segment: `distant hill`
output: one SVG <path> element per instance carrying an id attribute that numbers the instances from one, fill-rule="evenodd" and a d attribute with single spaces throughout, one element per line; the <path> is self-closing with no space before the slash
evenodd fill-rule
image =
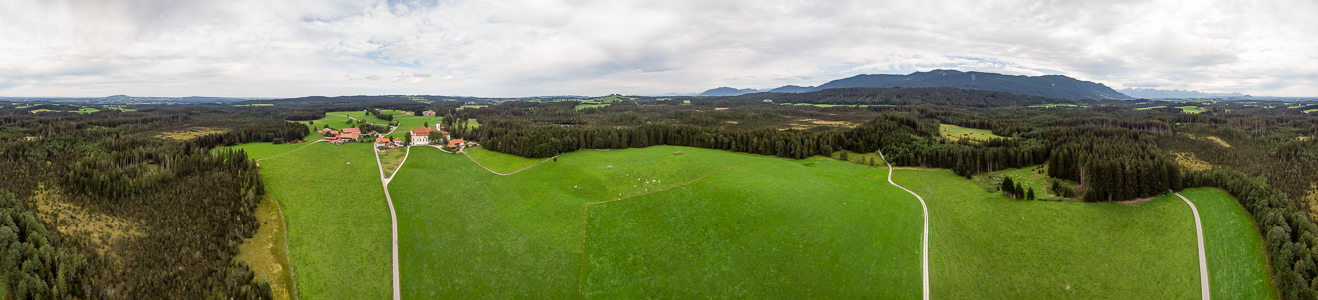
<path id="1" fill-rule="evenodd" d="M 945 87 L 999 91 L 1021 94 L 1077 100 L 1082 99 L 1133 99 L 1100 83 L 1078 80 L 1066 76 L 1056 75 L 1034 76 L 1020 76 L 978 72 L 963 72 L 955 70 L 934 70 L 927 72 L 917 72 L 906 75 L 864 74 L 832 81 L 816 87 L 811 87 L 806 91 L 800 91 L 802 87 L 786 86 L 771 91 L 782 92 L 811 92 L 829 89 L 861 87 Z"/>
<path id="2" fill-rule="evenodd" d="M 781 87 L 777 88 L 767 91 L 774 93 L 799 93 L 808 92 L 815 87 L 805 87 L 793 85 L 788 85 Z"/>
<path id="3" fill-rule="evenodd" d="M 1132 97 L 1149 99 L 1170 98 L 1174 99 L 1185 98 L 1236 98 L 1249 97 L 1251 96 L 1239 93 L 1206 93 L 1190 90 L 1163 90 L 1148 88 L 1129 88 L 1120 90 L 1122 93 Z"/>
<path id="4" fill-rule="evenodd" d="M 737 89 L 729 87 L 720 87 L 718 88 L 712 89 L 702 92 L 699 96 L 733 96 L 745 94 L 758 92 L 760 90 L 752 89 Z"/>
<path id="5" fill-rule="evenodd" d="M 838 88 L 802 93 L 776 93 L 770 92 L 747 94 L 728 98 L 733 99 L 758 101 L 770 100 L 776 103 L 799 103 L 857 105 L 942 105 L 966 107 L 1018 107 L 1047 104 L 1076 104 L 1077 102 L 1070 99 L 1019 94 L 999 91 L 938 87 L 909 88 L 905 87 L 873 88 L 850 87 L 846 88 Z"/>

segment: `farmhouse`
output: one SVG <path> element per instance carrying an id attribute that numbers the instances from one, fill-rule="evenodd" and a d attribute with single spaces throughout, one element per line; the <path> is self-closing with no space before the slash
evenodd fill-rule
<path id="1" fill-rule="evenodd" d="M 379 137 L 375 139 L 375 146 L 378 147 L 388 146 L 392 148 L 391 138 L 381 137 Z"/>
<path id="2" fill-rule="evenodd" d="M 464 141 L 463 139 L 454 139 L 449 141 L 448 146 L 448 147 L 452 148 L 456 148 L 462 145 Z"/>
<path id="3" fill-rule="evenodd" d="M 436 112 L 432 111 L 424 111 L 423 114 L 425 116 L 435 116 L 436 114 Z"/>

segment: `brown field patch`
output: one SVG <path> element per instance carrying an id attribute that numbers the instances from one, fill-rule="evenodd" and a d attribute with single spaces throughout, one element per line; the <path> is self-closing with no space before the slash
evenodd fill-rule
<path id="1" fill-rule="evenodd" d="M 246 239 L 239 247 L 239 253 L 233 259 L 246 263 L 258 276 L 258 280 L 263 279 L 269 281 L 274 299 L 292 299 L 293 284 L 292 271 L 289 266 L 285 224 L 279 207 L 272 194 L 267 190 L 256 210 L 256 216 L 260 223 L 258 230 L 251 238 Z"/>
<path id="2" fill-rule="evenodd" d="M 830 121 L 814 119 L 799 119 L 783 128 L 778 129 L 780 130 L 794 129 L 803 130 L 819 126 L 840 127 L 845 127 L 849 128 L 857 126 L 857 123 L 842 121 Z"/>
<path id="3" fill-rule="evenodd" d="M 1204 171 L 1214 168 L 1211 164 L 1205 161 L 1198 159 L 1193 153 L 1185 152 L 1170 152 L 1177 163 L 1183 168 L 1196 171 Z"/>
<path id="4" fill-rule="evenodd" d="M 1228 148 L 1232 146 L 1220 138 L 1213 136 L 1197 136 L 1193 134 L 1186 133 L 1187 136 L 1193 139 L 1211 141 L 1216 143 L 1223 147 L 1227 147 Z"/>
<path id="5" fill-rule="evenodd" d="M 141 225 L 134 221 L 89 211 L 82 207 L 65 201 L 60 193 L 56 190 L 47 188 L 43 185 L 39 185 L 37 192 L 32 199 L 37 217 L 54 227 L 58 231 L 73 236 L 85 238 L 92 244 L 95 251 L 101 255 L 106 255 L 116 242 L 144 236 L 145 232 L 141 229 Z"/>
<path id="6" fill-rule="evenodd" d="M 228 129 L 203 127 L 195 127 L 186 129 L 161 133 L 157 137 L 170 140 L 186 140 L 209 134 L 224 133 L 228 131 Z"/>
<path id="7" fill-rule="evenodd" d="M 716 111 L 726 110 L 730 108 L 715 108 Z"/>

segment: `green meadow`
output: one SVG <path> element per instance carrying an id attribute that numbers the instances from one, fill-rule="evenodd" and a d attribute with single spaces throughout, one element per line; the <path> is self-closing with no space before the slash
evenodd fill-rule
<path id="1" fill-rule="evenodd" d="M 896 170 L 893 180 L 920 194 L 927 202 L 931 219 L 930 271 L 932 299 L 1051 299 L 1070 298 L 1093 299 L 1183 299 L 1198 298 L 1200 290 L 1195 229 L 1190 209 L 1184 202 L 1172 195 L 1160 197 L 1139 204 L 1030 201 L 1013 200 L 997 193 L 986 192 L 973 183 L 946 170 Z"/>
<path id="2" fill-rule="evenodd" d="M 992 138 L 1005 138 L 1000 136 L 993 134 L 991 130 L 968 128 L 947 124 L 940 124 L 940 131 L 944 137 L 955 140 L 964 139 L 971 139 L 975 140 L 986 141 Z"/>
<path id="3" fill-rule="evenodd" d="M 291 152 L 292 151 L 307 146 L 312 142 L 294 143 L 289 143 L 276 145 L 272 143 L 263 142 L 261 143 L 251 143 L 243 144 L 227 147 L 221 147 L 213 149 L 212 152 L 219 151 L 222 149 L 239 150 L 244 150 L 251 159 L 257 160 Z M 312 138 L 308 135 L 308 139 Z"/>
<path id="4" fill-rule="evenodd" d="M 607 151 L 584 150 L 564 154 L 557 159 L 509 176 L 498 176 L 472 163 L 466 156 L 444 153 L 429 147 L 415 148 L 390 185 L 398 216 L 403 298 L 506 298 L 769 297 L 787 295 L 802 297 L 867 296 L 885 298 L 915 298 L 920 295 L 919 266 L 920 210 L 914 198 L 886 184 L 884 170 L 819 158 L 797 161 L 688 147 L 658 146 Z M 501 168 L 517 168 L 531 161 L 487 151 L 472 157 Z"/>
<path id="5" fill-rule="evenodd" d="M 915 299 L 921 297 L 920 252 L 922 213 L 918 200 L 886 182 L 886 170 L 821 158 L 798 161 L 774 161 L 731 170 L 679 188 L 615 202 L 596 205 L 590 208 L 583 280 L 584 298 L 846 298 L 863 297 Z"/>
<path id="6" fill-rule="evenodd" d="M 472 159 L 489 168 L 501 173 L 509 173 L 539 163 L 545 159 L 538 159 L 526 158 L 489 151 L 481 147 L 472 147 L 465 150 Z"/>
<path id="7" fill-rule="evenodd" d="M 261 173 L 274 198 L 282 208 L 286 222 L 288 248 L 298 295 L 304 299 L 385 299 L 391 296 L 391 237 L 390 216 L 380 183 L 378 168 L 370 144 L 335 145 L 326 143 L 317 143 L 299 151 L 261 161 Z"/>
<path id="8" fill-rule="evenodd" d="M 1148 110 L 1162 108 L 1166 108 L 1166 106 L 1151 106 L 1153 107 L 1149 107 L 1135 108 L 1135 110 Z"/>
<path id="9" fill-rule="evenodd" d="M 1197 114 L 1202 112 L 1204 111 L 1200 109 L 1196 106 L 1179 106 L 1181 107 L 1176 107 L 1182 109 L 1184 113 L 1192 113 Z"/>
<path id="10" fill-rule="evenodd" d="M 1278 297 L 1270 282 L 1268 265 L 1264 257 L 1262 239 L 1258 231 L 1254 220 L 1245 209 L 1228 194 L 1218 189 L 1197 188 L 1183 191 L 1179 193 L 1195 204 L 1200 214 L 1205 237 L 1205 251 L 1207 255 L 1212 296 L 1218 299 L 1277 299 Z"/>
<path id="11" fill-rule="evenodd" d="M 1040 104 L 1036 105 L 1031 105 L 1027 107 L 1036 108 L 1041 108 L 1062 107 L 1080 107 L 1079 105 L 1073 104 Z"/>

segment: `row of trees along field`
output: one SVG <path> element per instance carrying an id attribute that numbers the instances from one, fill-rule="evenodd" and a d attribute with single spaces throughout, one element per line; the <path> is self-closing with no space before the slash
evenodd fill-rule
<path id="1" fill-rule="evenodd" d="M 114 127 L 97 126 L 108 122 L 94 116 L 58 119 L 26 116 L 8 116 L 0 130 L 0 178 L 0 188 L 14 193 L 23 205 L 0 206 L 3 226 L 14 226 L 12 237 L 0 225 L 0 241 L 6 249 L 18 249 L 22 256 L 7 255 L 3 262 L 6 288 L 18 299 L 48 299 L 61 297 L 123 299 L 139 298 L 196 299 L 205 298 L 270 299 L 269 284 L 257 279 L 248 266 L 232 261 L 239 245 L 260 227 L 253 213 L 265 188 L 258 170 L 243 152 L 210 150 L 220 145 L 302 138 L 309 132 L 305 125 L 269 119 L 226 114 L 198 114 L 180 118 L 139 113 L 118 119 L 155 120 L 151 122 L 133 122 Z M 139 234 L 108 243 L 77 232 L 66 232 L 44 220 L 29 221 L 32 217 L 23 207 L 34 207 L 36 194 L 110 218 L 129 221 Z M 228 132 L 211 134 L 182 141 L 165 140 L 156 135 L 164 131 L 194 127 L 225 128 Z M 120 226 L 111 230 L 131 230 Z M 56 214 L 69 212 L 56 208 Z"/>
<path id="2" fill-rule="evenodd" d="M 873 112 L 874 119 L 851 128 L 818 128 L 803 130 L 774 128 L 728 129 L 722 120 L 733 118 L 745 122 L 748 118 L 736 111 L 702 112 L 688 109 L 654 108 L 641 105 L 610 108 L 594 114 L 565 110 L 560 106 L 548 105 L 544 108 L 509 107 L 473 110 L 484 123 L 475 136 L 490 150 L 528 157 L 548 157 L 559 153 L 581 149 L 644 147 L 651 145 L 675 145 L 719 149 L 799 159 L 840 150 L 866 153 L 882 150 L 895 165 L 948 168 L 963 176 L 984 172 L 1042 164 L 1050 161 L 1056 177 L 1080 182 L 1093 190 L 1086 199 L 1093 201 L 1117 201 L 1150 196 L 1180 185 L 1179 169 L 1157 149 L 1152 137 L 1172 131 L 1169 124 L 1161 120 L 1128 120 L 1119 115 L 1098 114 L 1079 117 L 1066 113 L 1033 115 L 1018 121 L 976 121 L 977 111 L 935 106 L 840 108 Z M 939 137 L 938 124 L 946 122 L 973 123 L 992 126 L 995 131 L 1012 131 L 1012 137 L 984 140 L 950 140 Z M 818 108 L 771 107 L 750 109 L 785 116 L 774 111 L 798 109 L 805 110 Z"/>

